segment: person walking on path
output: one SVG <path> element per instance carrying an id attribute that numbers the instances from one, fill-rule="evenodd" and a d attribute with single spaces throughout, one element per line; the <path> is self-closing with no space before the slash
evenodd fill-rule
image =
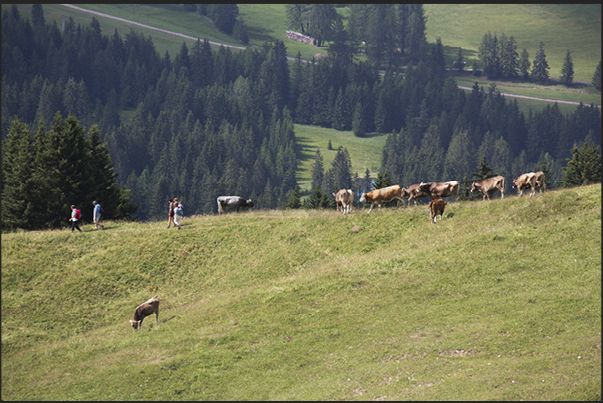
<path id="1" fill-rule="evenodd" d="M 181 228 L 180 220 L 182 216 L 179 213 L 179 208 L 183 207 L 183 205 L 182 204 L 178 202 L 177 198 L 175 198 L 174 201 L 174 210 L 173 208 L 174 216 L 174 222 L 178 227 L 178 229 L 182 229 Z"/>
<path id="2" fill-rule="evenodd" d="M 78 222 L 80 218 L 77 213 L 78 211 L 79 210 L 75 208 L 75 205 L 71 205 L 71 209 L 72 211 L 70 221 L 72 222 L 72 226 L 71 233 L 73 233 L 75 228 L 77 228 L 80 233 L 83 232 L 79 227 Z"/>
<path id="3" fill-rule="evenodd" d="M 168 200 L 169 204 L 169 213 L 168 224 L 166 227 L 166 228 L 170 228 L 171 223 L 174 223 L 175 226 L 176 224 L 174 222 L 174 203 L 172 199 L 170 199 Z"/>
<path id="4" fill-rule="evenodd" d="M 96 202 L 98 201 L 93 201 L 94 208 L 93 209 L 93 219 L 95 226 L 95 230 L 98 230 L 98 228 L 101 216 L 101 212 L 102 208 L 99 203 Z M 105 227 L 101 224 L 100 224 L 101 230 Z"/>

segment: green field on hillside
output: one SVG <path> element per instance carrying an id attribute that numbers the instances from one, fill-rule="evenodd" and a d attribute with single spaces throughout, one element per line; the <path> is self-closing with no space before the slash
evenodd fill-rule
<path id="1" fill-rule="evenodd" d="M 541 41 L 545 44 L 546 59 L 550 67 L 549 73 L 551 77 L 560 77 L 564 58 L 569 48 L 574 65 L 574 80 L 591 82 L 596 67 L 601 59 L 601 4 L 424 4 L 424 10 L 427 17 L 426 32 L 427 42 L 434 43 L 440 37 L 450 60 L 456 60 L 459 45 L 470 59 L 478 58 L 477 52 L 484 35 L 488 32 L 499 35 L 503 33 L 508 37 L 513 35 L 516 41 L 519 54 L 526 47 L 532 61 Z"/>
<path id="2" fill-rule="evenodd" d="M 2 233 L 2 400 L 584 400 L 601 400 L 601 184 L 547 192 L 542 196 L 448 203 L 443 220 L 430 225 L 426 207 L 388 208 L 368 213 L 360 208 L 345 217 L 333 210 L 256 211 L 184 218 L 182 230 L 165 229 L 165 222 L 131 223 L 105 221 L 105 230 L 95 231 L 85 222 L 82 235 L 65 230 Z M 161 298 L 158 326 L 150 316 L 136 334 L 128 324 L 135 307 L 156 294 Z"/>
<path id="3" fill-rule="evenodd" d="M 358 173 L 358 177 L 364 177 L 367 168 L 375 179 L 381 166 L 382 151 L 387 135 L 377 135 L 361 138 L 357 137 L 350 131 L 338 131 L 334 129 L 323 128 L 316 126 L 295 124 L 296 143 L 301 147 L 301 152 L 298 156 L 299 160 L 297 182 L 302 190 L 310 190 L 311 184 L 311 172 L 315 159 L 317 148 L 323 159 L 323 167 L 326 172 L 330 167 L 339 147 L 345 148 L 349 151 L 352 167 L 352 175 Z M 328 141 L 331 141 L 332 150 L 328 149 Z"/>

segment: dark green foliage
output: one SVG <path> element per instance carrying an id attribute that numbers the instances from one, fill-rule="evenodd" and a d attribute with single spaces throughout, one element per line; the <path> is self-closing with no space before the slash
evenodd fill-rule
<path id="1" fill-rule="evenodd" d="M 495 176 L 492 169 L 486 162 L 486 157 L 484 156 L 480 162 L 478 166 L 478 172 L 472 172 L 472 174 L 476 179 L 476 181 L 478 181 L 486 179 Z"/>
<path id="2" fill-rule="evenodd" d="M 569 187 L 578 186 L 601 182 L 601 156 L 600 151 L 597 146 L 584 143 L 582 147 L 575 147 L 571 149 L 572 159 L 567 159 L 567 167 L 563 167 L 563 187 Z"/>
<path id="3" fill-rule="evenodd" d="M 205 8 L 204 14 L 213 21 L 215 26 L 221 31 L 227 34 L 232 34 L 239 12 L 237 4 L 207 4 Z"/>
<path id="4" fill-rule="evenodd" d="M 299 187 L 297 186 L 291 191 L 290 192 L 290 196 L 285 207 L 287 209 L 299 209 L 301 206 L 301 200 L 299 194 Z"/>
<path id="5" fill-rule="evenodd" d="M 561 76 L 560 81 L 565 85 L 570 86 L 572 82 L 574 74 L 573 63 L 569 49 L 568 50 L 564 60 L 561 72 Z"/>
<path id="6" fill-rule="evenodd" d="M 519 66 L 520 75 L 524 80 L 529 78 L 530 77 L 530 73 L 531 63 L 529 59 L 529 55 L 528 51 L 524 48 L 522 51 Z"/>
<path id="7" fill-rule="evenodd" d="M 327 194 L 322 192 L 319 187 L 316 187 L 311 193 L 309 197 L 304 201 L 304 208 L 312 209 L 323 208 L 328 208 L 330 203 Z"/>
<path id="8" fill-rule="evenodd" d="M 387 172 L 385 171 L 381 171 L 379 172 L 378 173 L 377 178 L 374 184 L 373 185 L 373 189 L 379 189 L 387 187 L 393 185 L 392 181 L 389 177 Z"/>
<path id="9" fill-rule="evenodd" d="M 592 83 L 595 88 L 600 91 L 601 89 L 601 60 L 595 70 L 592 80 Z"/>
<path id="10" fill-rule="evenodd" d="M 394 182 L 404 186 L 429 180 L 456 180 L 469 175 L 483 154 L 496 172 L 506 176 L 533 169 L 544 152 L 555 159 L 549 163 L 553 180 L 560 177 L 561 162 L 568 157 L 570 148 L 585 141 L 600 146 L 600 111 L 595 107 L 582 105 L 565 117 L 555 105 L 524 117 L 515 101 L 507 102 L 493 85 L 486 91 L 476 83 L 470 93 L 459 90 L 453 78 L 446 78 L 441 40 L 427 47 L 422 5 L 401 4 L 392 5 L 352 4 L 347 27 L 336 15 L 330 19 L 332 5 L 287 5 L 294 29 L 313 34 L 318 32 L 331 42 L 328 59 L 317 62 L 289 64 L 283 41 L 240 52 L 223 47 L 213 52 L 207 39 L 195 42 L 190 48 L 184 43 L 172 58 L 168 52 L 160 58 L 151 39 L 133 29 L 122 38 L 116 31 L 103 37 L 98 20 L 82 27 L 68 18 L 64 34 L 56 24 L 46 24 L 41 7 L 32 7 L 32 23 L 20 16 L 15 6 L 2 13 L 2 139 L 6 138 L 14 115 L 30 129 L 40 122 L 52 122 L 58 110 L 63 117 L 72 114 L 82 127 L 98 127 L 88 133 L 89 150 L 97 153 L 99 166 L 109 167 L 117 185 L 101 193 L 89 183 L 106 179 L 73 174 L 68 180 L 85 191 L 85 198 L 99 199 L 104 208 L 114 209 L 115 217 L 131 215 L 130 204 L 138 205 L 141 220 L 165 216 L 165 200 L 176 195 L 186 203 L 188 215 L 216 212 L 215 197 L 232 193 L 254 199 L 259 208 L 285 207 L 296 186 L 297 149 L 293 123 L 310 124 L 350 131 L 362 137 L 391 132 L 384 147 L 381 170 Z M 34 220 L 56 227 L 62 218 L 56 214 L 73 201 L 63 199 L 74 192 L 61 189 L 65 174 L 60 169 L 35 170 L 32 175 L 34 194 L 50 195 L 43 208 L 33 207 Z M 504 35 L 486 36 L 493 63 L 487 71 L 502 76 L 529 75 L 530 65 L 526 51 L 518 65 L 515 39 Z M 312 176 L 312 188 L 330 196 L 334 188 L 349 183 L 358 192 L 372 188 L 369 173 L 353 182 L 345 167 L 347 159 L 340 155 L 337 163 L 325 172 L 321 162 Z M 39 130 L 33 142 L 35 167 L 58 165 L 52 150 L 58 143 L 55 135 L 81 137 L 84 130 L 62 122 L 51 131 Z M 370 62 L 354 62 L 352 50 L 364 40 Z M 208 15 L 222 9 L 215 5 L 200 4 L 197 11 Z M 123 107 L 134 110 L 133 117 L 123 122 L 120 117 Z M 102 198 L 125 200 L 121 208 Z M 388 68 L 384 76 L 378 73 L 376 65 Z M 110 154 L 113 165 L 103 163 Z"/>
<path id="11" fill-rule="evenodd" d="M 548 71 L 550 68 L 546 59 L 546 55 L 544 49 L 544 43 L 540 42 L 539 46 L 539 50 L 536 52 L 530 77 L 533 81 L 540 82 L 547 82 L 549 75 Z"/>
<path id="12" fill-rule="evenodd" d="M 75 117 L 71 115 L 64 121 L 58 112 L 51 130 L 46 132 L 42 121 L 34 139 L 24 125 L 17 120 L 13 121 L 9 135 L 3 145 L 3 154 L 2 177 L 3 181 L 2 196 L 3 201 L 2 218 L 3 229 L 12 229 L 16 228 L 33 229 L 55 228 L 66 224 L 71 212 L 70 207 L 73 204 L 82 211 L 82 219 L 86 222 L 92 219 L 92 200 L 98 200 L 104 208 L 108 218 L 130 218 L 136 211 L 136 207 L 130 203 L 129 191 L 117 187 L 116 178 L 106 146 L 100 143 L 98 130 L 95 125 L 91 130 L 89 139 Z"/>

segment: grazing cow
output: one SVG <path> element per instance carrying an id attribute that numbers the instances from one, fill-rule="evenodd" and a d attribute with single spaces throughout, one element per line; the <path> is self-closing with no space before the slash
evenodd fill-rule
<path id="1" fill-rule="evenodd" d="M 237 213 L 242 208 L 250 208 L 255 207 L 251 199 L 247 200 L 239 196 L 221 196 L 217 198 L 218 211 L 220 215 L 226 211 L 224 210 L 232 209 L 236 209 Z"/>
<path id="2" fill-rule="evenodd" d="M 520 175 L 517 179 L 513 180 L 512 188 L 516 188 L 519 193 L 519 197 L 521 197 L 525 189 L 530 188 L 532 189 L 530 196 L 534 196 L 535 192 L 536 184 L 536 174 L 532 172 Z"/>
<path id="3" fill-rule="evenodd" d="M 545 190 L 546 190 L 545 177 L 544 172 L 540 171 L 535 173 L 535 180 L 536 188 L 538 188 L 540 193 L 542 193 L 544 189 Z"/>
<path id="4" fill-rule="evenodd" d="M 432 224 L 436 224 L 437 215 L 440 215 L 440 221 L 442 220 L 442 216 L 446 205 L 447 205 L 447 202 L 446 202 L 441 199 L 436 199 L 431 201 L 430 202 L 428 206 L 428 207 Z"/>
<path id="5" fill-rule="evenodd" d="M 450 196 L 454 196 L 454 201 L 458 201 L 458 195 L 460 183 L 457 181 L 451 181 L 442 183 L 436 182 L 430 182 L 426 183 L 420 182 L 419 189 L 424 192 L 428 194 L 433 201 L 436 198 L 440 198 Z"/>
<path id="6" fill-rule="evenodd" d="M 363 193 L 359 201 L 364 203 L 365 202 L 370 202 L 371 206 L 368 212 L 372 210 L 374 204 L 378 204 L 379 210 L 383 202 L 391 201 L 395 199 L 400 201 L 404 201 L 402 194 L 400 185 L 394 185 L 387 187 L 383 188 L 374 190 L 367 193 Z"/>
<path id="7" fill-rule="evenodd" d="M 333 193 L 333 197 L 334 195 L 337 206 L 337 211 L 339 211 L 341 206 L 341 211 L 343 214 L 350 213 L 353 201 L 353 191 L 350 189 L 340 189 L 337 194 Z"/>
<path id="8" fill-rule="evenodd" d="M 420 187 L 421 184 L 414 184 L 406 188 L 402 189 L 405 191 L 401 194 L 404 196 L 408 195 L 408 203 L 406 204 L 410 204 L 411 200 L 413 200 L 416 207 L 417 203 L 417 199 L 430 196 L 427 192 L 421 190 Z"/>
<path id="9" fill-rule="evenodd" d="M 141 325 L 144 318 L 154 313 L 156 317 L 156 322 L 158 325 L 158 309 L 160 302 L 158 296 L 155 296 L 144 303 L 138 306 L 135 310 L 134 315 L 134 319 L 129 321 L 135 331 L 141 328 Z"/>
<path id="10" fill-rule="evenodd" d="M 501 199 L 505 198 L 504 197 L 504 192 L 505 180 L 503 176 L 497 176 L 490 178 L 477 182 L 473 182 L 470 192 L 479 191 L 483 194 L 483 201 L 487 197 L 490 201 L 489 193 L 497 190 L 498 189 L 501 193 Z"/>

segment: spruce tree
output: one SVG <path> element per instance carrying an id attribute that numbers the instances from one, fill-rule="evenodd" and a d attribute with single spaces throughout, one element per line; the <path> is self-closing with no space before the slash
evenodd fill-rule
<path id="1" fill-rule="evenodd" d="M 7 137 L 2 146 L 2 209 L 1 213 L 3 230 L 19 228 L 32 229 L 31 215 L 32 205 L 35 201 L 32 196 L 32 175 L 34 168 L 33 163 L 32 140 L 31 135 L 25 124 L 15 118 L 10 128 Z"/>
<path id="2" fill-rule="evenodd" d="M 573 62 L 571 56 L 569 49 L 568 48 L 563 64 L 561 72 L 561 77 L 560 79 L 563 84 L 567 86 L 570 86 L 572 82 L 574 74 Z"/>
<path id="3" fill-rule="evenodd" d="M 521 77 L 525 80 L 526 80 L 530 77 L 530 73 L 531 63 L 529 59 L 529 55 L 528 51 L 524 48 L 521 54 L 519 65 L 519 69 Z"/>
<path id="4" fill-rule="evenodd" d="M 563 174 L 563 183 L 564 187 L 571 187 L 591 184 L 592 183 L 601 183 L 601 153 L 595 145 L 590 146 L 587 142 L 581 148 L 575 147 L 571 150 L 572 159 L 565 159 L 569 162 L 566 167 L 562 168 Z"/>
<path id="5" fill-rule="evenodd" d="M 472 174 L 476 179 L 478 181 L 482 180 L 487 179 L 494 176 L 493 171 L 490 167 L 486 162 L 486 158 L 484 155 L 478 166 L 478 172 L 472 172 Z"/>
<path id="6" fill-rule="evenodd" d="M 550 76 L 548 71 L 550 68 L 546 59 L 546 55 L 544 49 L 544 43 L 540 41 L 539 49 L 536 53 L 534 60 L 532 69 L 531 76 L 532 81 L 539 82 L 546 82 Z"/>
<path id="7" fill-rule="evenodd" d="M 597 90 L 601 91 L 601 59 L 595 71 L 592 80 L 593 85 Z"/>

